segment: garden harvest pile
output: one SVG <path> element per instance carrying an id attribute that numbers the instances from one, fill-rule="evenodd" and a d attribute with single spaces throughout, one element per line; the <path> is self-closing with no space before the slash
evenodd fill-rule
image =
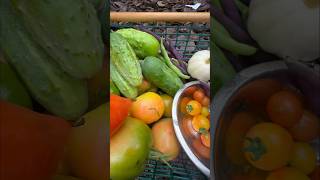
<path id="1" fill-rule="evenodd" d="M 110 124 L 110 174 L 112 179 L 130 179 L 136 177 L 142 173 L 147 159 L 152 159 L 161 161 L 171 167 L 169 161 L 175 160 L 182 151 L 174 130 L 172 117 L 173 99 L 178 90 L 184 86 L 184 83 L 192 78 L 199 78 L 209 82 L 210 62 L 209 52 L 202 56 L 200 50 L 190 59 L 194 59 L 192 65 L 175 58 L 180 57 L 177 53 L 168 43 L 158 36 L 152 34 L 141 30 L 130 28 L 124 28 L 110 33 L 110 69 L 112 86 L 110 86 L 110 111 L 111 115 Z M 208 153 L 210 144 L 209 128 L 209 107 L 210 99 L 209 94 L 200 88 L 194 87 L 188 91 L 194 98 L 179 104 L 179 109 L 193 117 L 192 124 L 192 128 L 195 134 L 200 134 L 198 148 L 206 148 Z M 199 66 L 201 63 L 204 68 L 205 74 L 189 67 Z M 210 157 L 210 153 L 199 156 L 205 156 L 208 160 Z M 192 77 L 189 76 L 188 71 L 192 71 Z M 198 64 L 194 61 L 199 60 Z"/>

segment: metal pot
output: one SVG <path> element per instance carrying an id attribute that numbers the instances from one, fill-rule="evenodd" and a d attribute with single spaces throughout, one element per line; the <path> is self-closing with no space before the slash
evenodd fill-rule
<path id="1" fill-rule="evenodd" d="M 211 142 L 212 146 L 211 151 L 212 156 L 210 164 L 211 174 L 211 179 L 222 180 L 229 179 L 229 176 L 233 171 L 232 165 L 226 156 L 224 144 L 225 141 L 227 128 L 231 121 L 228 117 L 231 113 L 230 109 L 234 108 L 241 98 L 238 97 L 242 96 L 241 91 L 246 85 L 253 81 L 265 78 L 275 79 L 276 80 L 291 86 L 295 88 L 303 94 L 306 101 L 312 111 L 320 117 L 320 75 L 304 65 L 296 62 L 274 61 L 252 66 L 238 73 L 234 79 L 219 90 L 213 100 L 211 110 L 213 110 L 213 115 L 211 119 L 211 136 L 212 134 Z M 318 139 L 311 144 L 316 148 L 318 164 L 320 157 L 320 140 Z M 265 86 L 269 86 L 266 83 Z"/>

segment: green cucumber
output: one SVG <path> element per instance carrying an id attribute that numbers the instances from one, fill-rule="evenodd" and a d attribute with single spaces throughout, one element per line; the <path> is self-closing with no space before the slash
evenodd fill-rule
<path id="1" fill-rule="evenodd" d="M 104 51 L 104 46 L 101 35 L 101 29 L 97 13 L 93 6 L 86 0 L 11 0 L 14 9 L 17 14 L 17 16 L 34 41 L 45 50 L 62 69 L 70 75 L 77 78 L 89 78 L 96 74 L 102 67 Z"/>
<path id="2" fill-rule="evenodd" d="M 32 101 L 27 89 L 26 88 L 12 68 L 11 68 L 9 64 L 1 62 L 0 63 L 0 99 L 6 100 L 12 103 L 26 107 L 32 109 Z"/>
<path id="3" fill-rule="evenodd" d="M 65 73 L 54 61 L 51 57 L 47 55 L 45 51 L 35 43 L 20 21 L 18 15 L 15 14 L 10 3 L 10 0 L 2 0 L 2 3 L 0 7 L 1 16 L 0 17 L 0 45 L 6 59 L 15 70 L 26 86 L 34 99 L 47 109 L 51 113 L 69 120 L 75 119 L 82 115 L 87 110 L 88 104 L 88 92 L 86 84 L 84 80 L 76 79 Z"/>
<path id="4" fill-rule="evenodd" d="M 148 33 L 131 28 L 127 28 L 125 29 L 121 29 L 117 31 L 116 32 L 122 35 L 128 42 L 135 52 L 137 56 L 141 59 L 143 59 L 148 56 L 157 56 L 160 50 L 160 46 L 159 42 L 155 37 Z"/>
<path id="5" fill-rule="evenodd" d="M 114 81 L 110 81 L 110 93 L 113 94 L 119 95 L 120 94 L 119 90 L 115 85 L 113 82 Z"/>
<path id="6" fill-rule="evenodd" d="M 148 81 L 156 86 L 166 93 L 172 96 L 174 96 L 177 91 L 183 86 L 183 82 L 181 80 L 174 71 L 167 66 L 164 62 L 159 59 L 155 57 L 146 57 L 141 65 L 143 74 L 144 76 Z"/>

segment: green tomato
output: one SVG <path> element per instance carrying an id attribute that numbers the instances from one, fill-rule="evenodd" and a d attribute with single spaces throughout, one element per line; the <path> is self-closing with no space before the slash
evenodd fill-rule
<path id="1" fill-rule="evenodd" d="M 27 90 L 17 75 L 14 71 L 10 66 L 11 65 L 1 62 L 0 63 L 0 99 L 3 99 L 15 104 L 23 106 L 31 109 L 32 107 L 32 102 Z"/>
<path id="2" fill-rule="evenodd" d="M 132 180 L 143 172 L 146 161 L 149 155 L 152 144 L 152 138 L 151 129 L 145 124 L 140 120 L 134 118 L 128 117 L 125 122 L 122 126 L 117 133 L 112 136 L 110 142 L 110 178 L 113 180 L 123 180 L 128 179 Z"/>

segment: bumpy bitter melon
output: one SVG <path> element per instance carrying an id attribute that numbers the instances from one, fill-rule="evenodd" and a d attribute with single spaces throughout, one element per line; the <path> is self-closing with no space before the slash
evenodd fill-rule
<path id="1" fill-rule="evenodd" d="M 102 41 L 100 24 L 94 7 L 86 0 L 11 0 L 14 10 L 18 13 L 18 17 L 36 42 L 56 61 L 65 72 L 77 78 L 90 78 L 102 68 L 103 56 L 103 43 Z"/>
<path id="2" fill-rule="evenodd" d="M 34 99 L 36 100 L 49 111 L 54 114 L 65 118 L 66 119 L 71 120 L 77 118 L 85 112 L 88 106 L 87 87 L 85 81 L 74 78 L 64 72 L 38 45 L 32 39 L 29 35 L 13 10 L 9 0 L 1 0 L 0 13 L 1 11 L 0 22 L 0 46 L 8 62 L 12 65 L 26 85 Z"/>
<path id="3" fill-rule="evenodd" d="M 133 86 L 135 87 L 139 86 L 142 82 L 143 78 L 141 69 L 140 64 L 137 58 L 135 53 L 132 48 L 129 44 L 126 39 L 119 34 L 114 32 L 113 32 L 111 33 L 110 34 L 110 54 L 111 62 L 113 62 L 114 66 L 125 80 Z"/>

